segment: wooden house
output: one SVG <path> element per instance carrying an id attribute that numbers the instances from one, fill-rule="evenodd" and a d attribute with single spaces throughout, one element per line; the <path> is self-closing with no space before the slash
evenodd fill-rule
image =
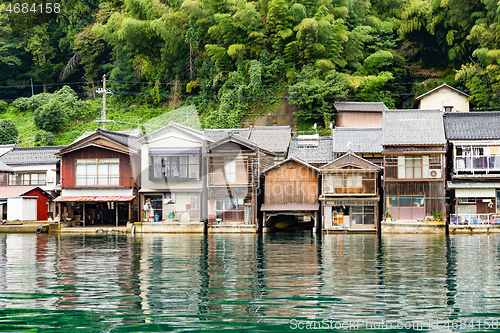
<path id="1" fill-rule="evenodd" d="M 260 176 L 264 168 L 272 166 L 276 155 L 261 149 L 253 142 L 233 133 L 222 139 L 206 146 L 205 153 L 207 168 L 207 177 L 208 205 L 207 209 L 208 215 L 208 232 L 229 231 L 253 232 L 257 231 L 257 190 L 260 185 Z"/>
<path id="2" fill-rule="evenodd" d="M 100 223 L 113 224 L 117 225 L 139 220 L 138 197 L 140 165 L 140 153 L 141 145 L 137 141 L 139 137 L 121 133 L 99 129 L 91 134 L 86 134 L 59 152 L 57 156 L 61 157 L 61 195 L 54 200 L 61 204 L 62 219 L 69 219 L 81 221 L 83 225 Z"/>
<path id="3" fill-rule="evenodd" d="M 319 186 L 320 170 L 294 157 L 289 158 L 265 170 L 264 203 L 260 206 L 263 213 L 263 225 L 264 229 L 271 228 L 287 228 L 310 229 L 316 230 L 320 226 L 319 201 Z"/>
<path id="4" fill-rule="evenodd" d="M 446 135 L 449 144 L 448 151 L 450 174 L 447 184 L 452 199 L 451 206 L 452 212 L 450 222 L 455 225 L 468 224 L 486 224 L 494 221 L 494 224 L 500 223 L 499 215 L 500 209 L 500 112 L 455 112 L 453 113 L 445 113 L 443 118 Z"/>
<path id="5" fill-rule="evenodd" d="M 379 204 L 380 196 L 380 167 L 358 156 L 351 152 L 342 156 L 321 168 L 322 178 L 320 201 L 321 200 L 323 204 L 323 230 L 327 231 L 338 229 L 360 229 L 371 230 L 376 229 L 379 222 L 380 210 Z"/>
<path id="6" fill-rule="evenodd" d="M 384 112 L 384 122 L 382 132 L 382 141 L 384 161 L 384 167 L 385 209 L 390 212 L 392 219 L 420 222 L 436 213 L 446 215 L 445 196 L 445 164 L 446 142 L 441 110 L 389 110 Z"/>
<path id="7" fill-rule="evenodd" d="M 469 112 L 469 100 L 468 102 L 469 95 L 444 83 L 443 84 L 421 95 L 417 96 L 414 102 L 414 107 L 420 109 L 440 109 L 441 111 L 446 113 L 451 112 Z"/>
<path id="8" fill-rule="evenodd" d="M 336 127 L 382 127 L 382 119 L 383 111 L 388 109 L 383 102 L 338 102 L 339 101 L 333 103 L 337 112 L 336 119 Z"/>
<path id="9" fill-rule="evenodd" d="M 174 228 L 174 224 L 183 222 L 192 224 L 196 222 L 201 223 L 206 219 L 206 201 L 203 180 L 206 173 L 203 169 L 203 147 L 208 143 L 215 142 L 201 132 L 179 124 L 171 122 L 170 124 L 140 139 L 142 159 L 141 204 L 142 214 L 142 221 L 172 223 L 172 228 L 176 230 L 192 230 L 192 228 Z M 151 205 L 149 213 L 144 211 L 147 202 Z M 200 230 L 203 231 L 203 223 Z"/>

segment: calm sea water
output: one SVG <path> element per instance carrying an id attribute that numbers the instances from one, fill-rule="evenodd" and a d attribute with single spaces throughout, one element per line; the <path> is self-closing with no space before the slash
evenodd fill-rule
<path id="1" fill-rule="evenodd" d="M 97 332 L 232 331 L 274 332 L 293 331 L 440 331 L 445 332 L 500 331 L 500 236 L 492 235 L 457 236 L 419 235 L 330 235 L 295 234 L 287 235 L 135 235 L 42 235 L 0 234 L 0 332 L 93 331 Z"/>

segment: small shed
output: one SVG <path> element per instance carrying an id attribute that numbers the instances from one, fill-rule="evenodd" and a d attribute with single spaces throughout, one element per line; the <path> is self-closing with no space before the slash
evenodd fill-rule
<path id="1" fill-rule="evenodd" d="M 38 220 L 37 217 L 37 204 L 38 196 L 19 196 L 17 197 L 13 197 L 7 198 L 7 220 L 32 221 Z"/>
<path id="2" fill-rule="evenodd" d="M 295 225 L 304 229 L 319 227 L 319 182 L 320 170 L 297 158 L 291 157 L 283 161 L 264 171 L 265 177 L 265 183 L 264 204 L 260 207 L 263 214 L 264 228 L 279 227 L 280 224 L 285 227 Z"/>
<path id="3" fill-rule="evenodd" d="M 29 220 L 44 221 L 48 220 L 48 212 L 49 202 L 52 201 L 52 196 L 47 192 L 38 187 L 26 186 L 0 186 L 0 216 L 2 219 L 27 221 Z"/>

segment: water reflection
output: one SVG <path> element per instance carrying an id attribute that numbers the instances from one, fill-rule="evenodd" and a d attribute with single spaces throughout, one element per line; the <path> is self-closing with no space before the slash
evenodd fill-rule
<path id="1" fill-rule="evenodd" d="M 28 235 L 0 234 L 0 331 L 4 326 L 16 331 L 29 330 L 38 327 L 75 329 L 76 324 L 83 329 L 109 329 L 121 331 L 209 330 L 225 327 L 282 331 L 289 328 L 289 319 L 345 321 L 364 319 L 377 322 L 400 321 L 425 321 L 453 319 L 459 316 L 467 318 L 495 317 L 500 309 L 499 292 L 500 237 L 495 235 L 460 235 L 447 237 L 439 235 L 320 235 L 302 234 L 280 235 L 135 235 Z"/>

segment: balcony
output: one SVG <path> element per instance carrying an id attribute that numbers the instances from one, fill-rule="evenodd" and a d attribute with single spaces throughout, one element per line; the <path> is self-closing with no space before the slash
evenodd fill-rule
<path id="1" fill-rule="evenodd" d="M 479 172 L 485 172 L 487 173 L 492 171 L 499 172 L 500 170 L 500 155 L 481 155 L 477 156 L 459 156 L 455 157 L 454 166 L 456 172 L 468 172 L 472 173 Z"/>
<path id="2" fill-rule="evenodd" d="M 496 225 L 500 226 L 500 214 L 450 214 L 450 225 L 462 226 L 485 225 Z"/>

